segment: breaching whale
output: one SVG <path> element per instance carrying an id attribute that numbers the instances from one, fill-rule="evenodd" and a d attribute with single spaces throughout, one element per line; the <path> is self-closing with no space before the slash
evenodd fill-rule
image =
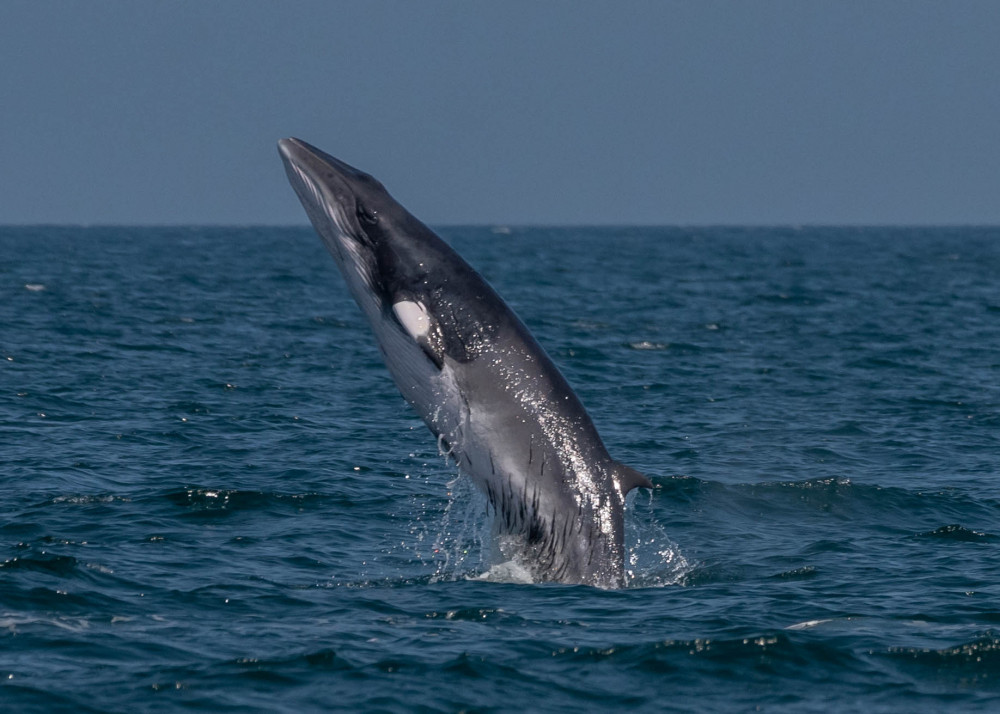
<path id="1" fill-rule="evenodd" d="M 313 225 L 337 263 L 354 298 L 371 325 L 387 367 L 402 394 L 438 438 L 440 446 L 486 495 L 505 554 L 514 556 L 540 580 L 618 588 L 625 584 L 624 509 L 626 495 L 633 487 L 653 487 L 647 477 L 611 458 L 586 410 L 559 370 L 504 301 L 453 249 L 391 197 L 379 181 L 299 139 L 281 139 L 278 147 L 289 179 Z"/>

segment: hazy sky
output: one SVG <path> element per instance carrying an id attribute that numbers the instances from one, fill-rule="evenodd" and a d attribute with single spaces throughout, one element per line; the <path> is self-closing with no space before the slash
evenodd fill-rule
<path id="1" fill-rule="evenodd" d="M 417 216 L 430 223 L 756 223 L 1000 223 L 1000 1 L 709 0 L 632 2 L 621 0 L 226 1 L 1 0 L 0 5 L 0 223 L 305 223 L 305 216 L 287 183 L 274 144 L 282 136 L 298 136 L 375 175 Z"/>

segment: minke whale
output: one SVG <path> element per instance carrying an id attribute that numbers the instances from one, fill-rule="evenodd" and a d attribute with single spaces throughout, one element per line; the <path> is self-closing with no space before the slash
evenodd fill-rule
<path id="1" fill-rule="evenodd" d="M 376 179 L 298 139 L 290 138 L 278 142 L 287 175 L 311 222 L 338 265 L 353 296 L 372 328 L 383 358 L 399 390 L 438 439 L 439 446 L 485 494 L 502 554 L 526 567 L 536 580 L 617 588 L 625 585 L 624 509 L 626 496 L 634 487 L 653 487 L 643 474 L 612 459 L 584 407 L 559 370 L 522 323 L 488 283 L 447 244 L 396 201 Z"/>

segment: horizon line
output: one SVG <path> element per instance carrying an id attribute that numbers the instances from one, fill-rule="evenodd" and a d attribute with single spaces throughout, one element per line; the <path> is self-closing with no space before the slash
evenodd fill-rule
<path id="1" fill-rule="evenodd" d="M 512 222 L 456 223 L 440 223 L 430 222 L 427 227 L 439 229 L 456 229 L 465 228 L 488 229 L 496 231 L 535 229 L 588 229 L 595 228 L 618 229 L 647 228 L 689 229 L 726 228 L 762 229 L 790 229 L 795 230 L 825 228 L 845 228 L 849 229 L 868 228 L 934 228 L 943 229 L 972 228 L 983 229 L 1000 228 L 1000 223 L 952 222 L 933 223 L 875 222 L 846 222 L 842 223 L 824 222 L 749 222 L 743 223 L 725 222 L 629 223 L 523 223 Z M 313 229 L 310 223 L 265 223 L 197 222 L 161 223 L 77 222 L 54 223 L 44 222 L 26 222 L 22 223 L 0 223 L 0 228 L 144 228 L 153 229 L 233 228 Z"/>

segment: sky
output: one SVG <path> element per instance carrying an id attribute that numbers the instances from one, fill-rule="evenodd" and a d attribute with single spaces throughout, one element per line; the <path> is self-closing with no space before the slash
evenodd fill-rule
<path id="1" fill-rule="evenodd" d="M 462 224 L 1000 224 L 1000 1 L 898 0 L 652 0 L 340 0 L 275 2 L 256 0 L 1 0 L 0 5 L 0 224 L 305 224 L 305 216 L 286 181 L 275 143 L 295 135 L 378 177 L 410 211 L 431 225 Z"/>

